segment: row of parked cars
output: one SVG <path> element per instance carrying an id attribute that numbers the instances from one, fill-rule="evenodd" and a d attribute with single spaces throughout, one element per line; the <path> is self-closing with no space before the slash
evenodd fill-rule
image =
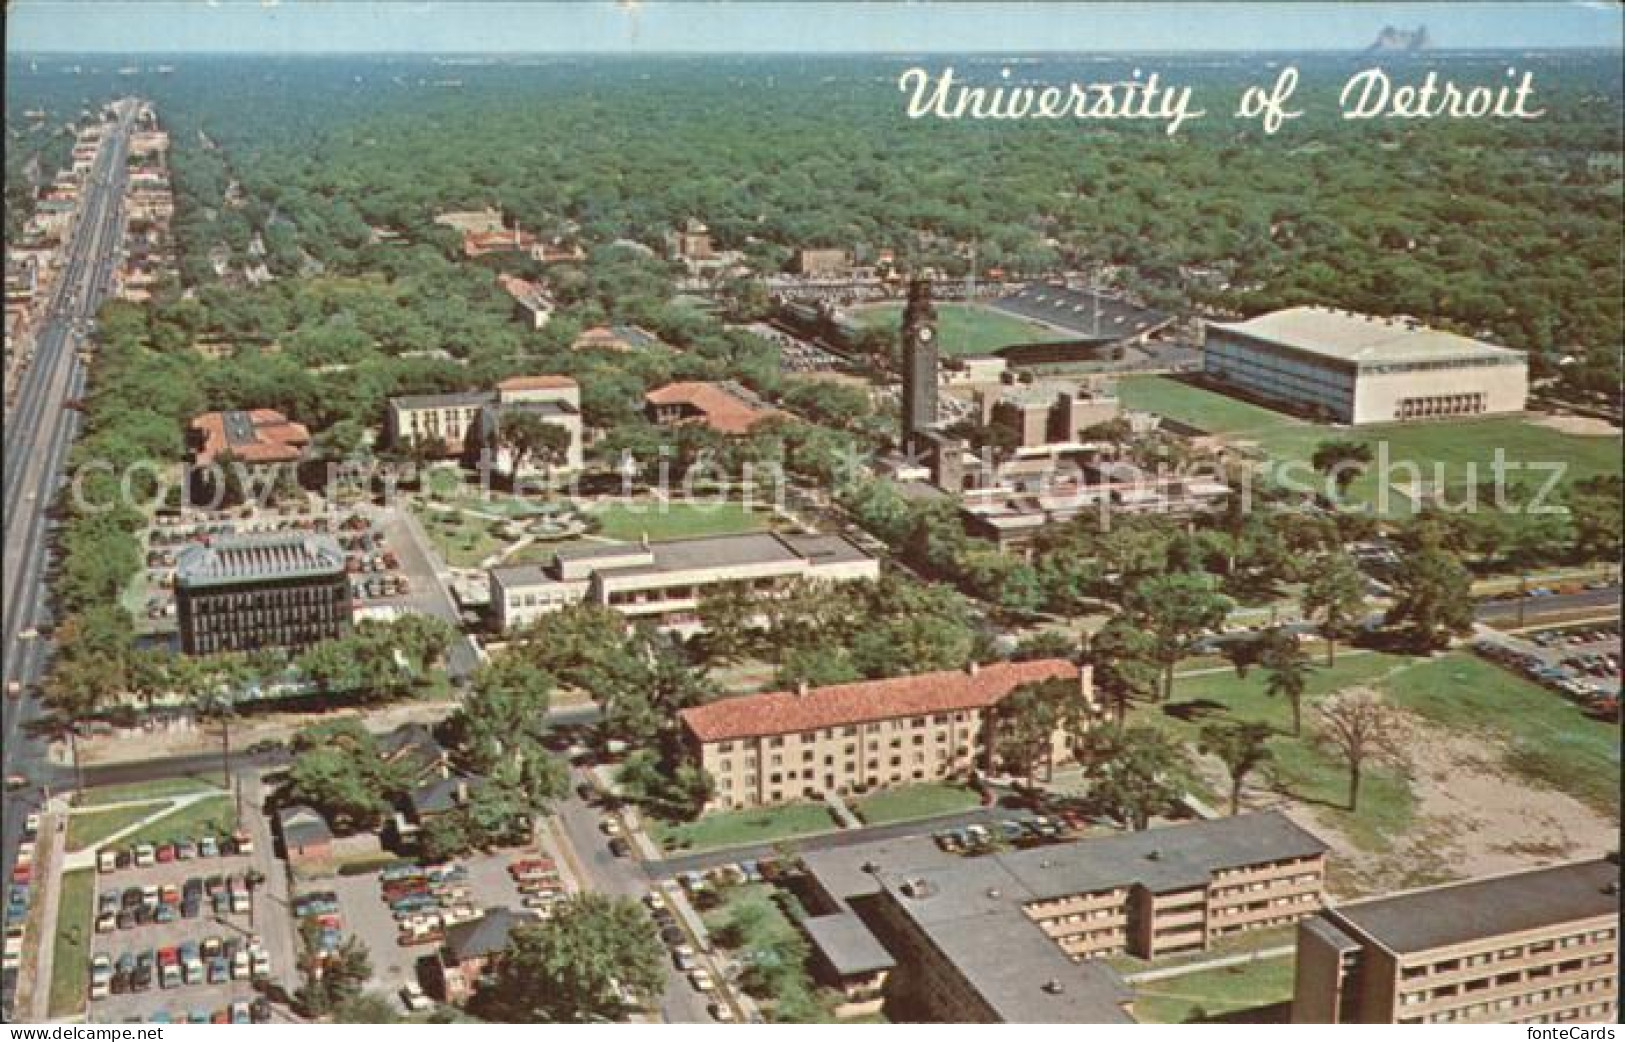
<path id="1" fill-rule="evenodd" d="M 1584 714 L 1595 719 L 1610 721 L 1618 720 L 1620 714 L 1617 658 L 1613 659 L 1613 671 L 1605 675 L 1609 679 L 1598 679 L 1582 675 L 1566 663 L 1554 665 L 1538 654 L 1487 639 L 1481 639 L 1474 644 L 1475 650 L 1483 657 L 1521 673 L 1540 684 L 1563 695 L 1580 706 Z"/>
<path id="2" fill-rule="evenodd" d="M 134 886 L 104 890 L 99 894 L 96 932 L 103 933 L 133 928 L 151 923 L 164 924 L 198 917 L 206 908 L 217 916 L 229 914 L 245 915 L 251 911 L 251 888 L 247 875 L 212 875 L 207 877 L 191 877 L 181 884 Z"/>
<path id="3" fill-rule="evenodd" d="M 155 865 L 196 859 L 250 855 L 254 852 L 253 840 L 248 833 L 240 831 L 228 836 L 206 836 L 156 844 L 142 843 L 127 847 L 105 848 L 98 852 L 97 864 L 99 873 L 107 874 L 132 868 L 145 868 Z"/>
<path id="4" fill-rule="evenodd" d="M 720 1022 L 731 1022 L 736 1019 L 732 1006 L 717 993 L 717 983 L 710 971 L 700 963 L 687 931 L 683 928 L 660 890 L 655 889 L 646 894 L 644 900 L 658 930 L 660 938 L 669 950 L 676 969 L 685 974 L 691 986 L 709 998 L 716 996 L 708 1004 L 710 1015 Z M 684 873 L 697 877 L 700 873 Z"/>
<path id="5" fill-rule="evenodd" d="M 320 957 L 336 953 L 341 944 L 343 935 L 343 922 L 336 893 L 329 891 L 302 894 L 294 897 L 292 903 L 294 915 L 302 923 L 312 927 L 311 941 Z"/>
<path id="6" fill-rule="evenodd" d="M 397 942 L 403 946 L 437 943 L 443 940 L 447 927 L 480 918 L 482 913 L 473 905 L 466 867 L 457 865 L 437 865 L 428 867 L 404 866 L 385 870 L 380 876 L 381 895 L 397 924 Z"/>
<path id="7" fill-rule="evenodd" d="M 10 1019 L 27 939 L 27 916 L 29 904 L 29 884 L 33 877 L 30 871 L 27 881 L 17 882 L 15 872 L 8 891 L 4 922 L 3 956 L 0 956 L 0 1010 Z M 40 819 L 38 813 L 30 813 L 25 816 L 22 844 L 30 849 L 30 860 L 33 856 L 32 849 L 37 840 Z"/>
<path id="8" fill-rule="evenodd" d="M 91 959 L 90 998 L 97 1001 L 113 995 L 144 992 L 156 986 L 166 990 L 180 987 L 224 984 L 231 981 L 268 979 L 271 971 L 269 956 L 258 936 L 254 935 L 243 941 L 235 937 L 211 937 L 169 946 L 124 952 L 115 958 L 107 953 L 98 954 Z"/>
<path id="9" fill-rule="evenodd" d="M 187 1011 L 174 1012 L 162 1010 L 138 1021 L 143 1023 L 158 1024 L 214 1024 L 218 1025 L 231 1024 L 237 1025 L 268 1024 L 271 1018 L 271 1006 L 265 998 L 257 998 L 252 1001 L 239 1001 L 212 1010 L 200 1007 Z"/>
<path id="10" fill-rule="evenodd" d="M 1003 819 L 991 825 L 972 824 L 963 828 L 943 830 L 933 834 L 933 839 L 942 850 L 953 853 L 973 853 L 991 849 L 998 844 L 1031 845 L 1060 838 L 1061 828 L 1058 823 L 1047 817 L 1041 815 L 1026 819 Z"/>
<path id="11" fill-rule="evenodd" d="M 508 870 L 522 896 L 522 904 L 538 919 L 551 919 L 555 906 L 567 896 L 559 870 L 553 858 L 543 855 L 519 858 L 508 866 Z"/>

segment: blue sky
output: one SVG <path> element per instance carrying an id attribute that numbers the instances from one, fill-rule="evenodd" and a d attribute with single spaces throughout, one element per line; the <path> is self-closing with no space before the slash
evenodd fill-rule
<path id="1" fill-rule="evenodd" d="M 595 0 L 581 3 L 330 0 L 162 0 L 158 2 L 107 2 L 103 0 L 10 0 L 7 41 L 8 52 L 460 52 L 615 53 L 706 52 L 952 52 L 1358 49 L 1372 40 L 1381 27 L 1426 25 L 1438 47 L 1621 47 L 1622 7 L 1611 0 L 1466 3 L 1196 3 L 664 2 L 657 0 Z"/>

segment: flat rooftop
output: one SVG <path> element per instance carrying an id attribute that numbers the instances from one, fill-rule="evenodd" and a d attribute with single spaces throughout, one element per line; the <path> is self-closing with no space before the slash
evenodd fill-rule
<path id="1" fill-rule="evenodd" d="M 289 533 L 273 535 L 218 537 L 208 544 L 196 543 L 184 547 L 176 556 L 176 583 L 194 588 L 256 581 L 285 580 L 343 575 L 346 556 L 331 536 Z"/>
<path id="2" fill-rule="evenodd" d="M 1471 360 L 1515 362 L 1525 360 L 1525 353 L 1427 326 L 1405 316 L 1378 317 L 1318 306 L 1301 306 L 1268 313 L 1238 323 L 1210 323 L 1211 329 L 1231 331 L 1287 348 L 1335 360 L 1366 364 L 1410 363 L 1434 361 Z"/>
<path id="3" fill-rule="evenodd" d="M 1616 860 L 1605 858 L 1462 882 L 1336 906 L 1328 914 L 1396 954 L 1415 953 L 1550 926 L 1618 914 L 1620 906 L 1618 887 L 1620 871 Z"/>
<path id="4" fill-rule="evenodd" d="M 1114 971 L 1100 960 L 1076 963 L 1032 922 L 1023 907 L 1031 902 L 1140 884 L 1158 893 L 1202 886 L 1219 870 L 1326 852 L 1325 844 L 1280 813 L 1270 812 L 1154 828 L 1146 831 L 967 858 L 943 852 L 927 837 L 909 837 L 804 853 L 803 861 L 825 891 L 838 902 L 865 901 L 884 891 L 956 966 L 961 974 L 1006 1021 L 1017 1023 L 1129 1022 L 1121 1007 L 1129 991 Z"/>
<path id="5" fill-rule="evenodd" d="M 711 536 L 667 541 L 563 548 L 556 554 L 557 560 L 577 566 L 585 564 L 595 572 L 628 577 L 806 561 L 815 566 L 866 561 L 871 557 L 843 536 L 782 534 L 762 532 Z M 492 573 L 507 586 L 556 581 L 548 569 L 533 564 L 492 569 Z"/>

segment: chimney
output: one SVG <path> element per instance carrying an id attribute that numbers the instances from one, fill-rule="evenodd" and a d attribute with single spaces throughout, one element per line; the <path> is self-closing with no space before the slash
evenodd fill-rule
<path id="1" fill-rule="evenodd" d="M 811 689 L 809 684 L 805 679 L 798 681 L 795 689 L 795 693 L 798 698 L 804 698 L 809 694 Z"/>
<path id="2" fill-rule="evenodd" d="M 966 672 L 971 676 L 977 676 L 980 670 L 980 666 L 978 662 L 972 659 L 966 666 Z"/>
<path id="3" fill-rule="evenodd" d="M 1060 981 L 1052 978 L 1042 985 L 1042 990 L 1050 994 L 1057 995 L 1064 992 L 1064 987 Z"/>
<path id="4" fill-rule="evenodd" d="M 469 788 L 466 779 L 459 779 L 456 786 L 456 796 L 458 805 L 465 805 L 469 802 L 470 796 Z"/>

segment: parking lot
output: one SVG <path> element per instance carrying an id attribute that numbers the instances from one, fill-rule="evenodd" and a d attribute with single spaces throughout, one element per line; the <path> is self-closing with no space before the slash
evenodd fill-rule
<path id="1" fill-rule="evenodd" d="M 93 966 L 105 958 L 100 976 L 107 982 L 107 994 L 89 1002 L 88 1019 L 99 1022 L 220 1022 L 231 1017 L 234 1005 L 239 1021 L 248 1016 L 258 996 L 252 976 L 256 966 L 264 977 L 272 968 L 269 954 L 257 941 L 255 901 L 263 903 L 263 891 L 251 892 L 246 877 L 256 861 L 252 855 L 237 855 L 176 861 L 97 874 L 97 927 L 92 949 Z M 164 922 L 151 917 L 159 906 L 167 909 Z M 93 982 L 92 995 L 102 995 L 102 989 Z M 233 903 L 232 888 L 244 895 Z M 144 905 L 146 910 L 137 922 L 136 910 Z M 165 963 L 174 963 L 174 971 L 161 969 Z M 262 1004 L 259 1015 L 270 1016 Z"/>
<path id="2" fill-rule="evenodd" d="M 1531 633 L 1485 635 L 1475 642 L 1475 649 L 1482 655 L 1524 675 L 1581 706 L 1583 712 L 1604 719 L 1617 719 L 1621 672 L 1620 626 L 1617 622 L 1552 628 Z"/>
<path id="3" fill-rule="evenodd" d="M 403 926 L 409 920 L 398 917 L 385 895 L 385 871 L 315 880 L 303 888 L 305 894 L 332 893 L 337 907 L 336 934 L 354 937 L 366 945 L 371 955 L 374 989 L 397 997 L 404 985 L 421 980 L 417 964 L 426 957 L 433 957 L 444 934 L 430 921 L 441 914 L 452 920 L 476 916 L 491 908 L 524 909 L 526 900 L 508 867 L 516 861 L 539 856 L 532 848 L 461 858 L 448 867 L 459 870 L 441 888 L 448 896 L 446 903 L 426 907 L 411 917 L 424 926 L 418 931 L 419 943 L 402 944 Z"/>

